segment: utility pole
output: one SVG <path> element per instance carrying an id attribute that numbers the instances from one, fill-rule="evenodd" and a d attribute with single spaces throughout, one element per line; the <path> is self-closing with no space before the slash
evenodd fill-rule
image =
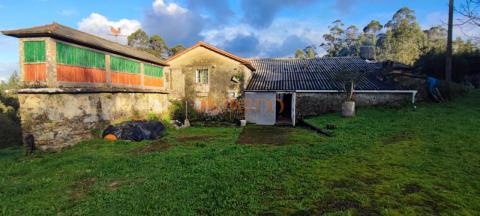
<path id="1" fill-rule="evenodd" d="M 448 27 L 448 36 L 447 43 L 445 73 L 445 77 L 446 81 L 452 81 L 452 71 L 453 51 L 452 45 L 453 37 L 453 16 L 454 4 L 454 0 L 449 0 L 449 8 Z"/>

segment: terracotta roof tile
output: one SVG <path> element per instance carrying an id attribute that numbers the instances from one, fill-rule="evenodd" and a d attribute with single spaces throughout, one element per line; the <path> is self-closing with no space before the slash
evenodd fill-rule
<path id="1" fill-rule="evenodd" d="M 251 70 L 255 70 L 255 69 L 249 61 L 223 50 L 202 41 L 199 41 L 198 43 L 191 47 L 186 49 L 181 52 L 180 52 L 166 60 L 167 63 L 181 56 L 198 47 L 203 47 L 217 53 L 234 60 L 239 62 L 243 64 Z"/>

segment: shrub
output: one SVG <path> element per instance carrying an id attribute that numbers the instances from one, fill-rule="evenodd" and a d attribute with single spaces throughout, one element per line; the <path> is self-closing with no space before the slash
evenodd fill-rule
<path id="1" fill-rule="evenodd" d="M 213 115 L 203 112 L 198 112 L 193 105 L 193 102 L 187 102 L 188 115 L 188 119 L 191 121 L 215 122 L 230 122 L 234 123 L 238 122 L 241 117 L 243 116 L 243 112 L 234 108 L 229 108 L 217 114 Z M 171 119 L 177 120 L 182 122 L 185 118 L 185 110 L 186 106 L 185 100 L 174 100 L 176 101 L 171 101 L 171 105 L 169 111 Z"/>
<path id="2" fill-rule="evenodd" d="M 449 100 L 463 96 L 465 96 L 468 92 L 468 88 L 464 85 L 452 82 L 441 81 L 439 85 L 439 90 L 442 95 L 445 98 L 443 99 Z"/>
<path id="3" fill-rule="evenodd" d="M 453 80 L 460 83 L 465 81 L 466 77 L 471 77 L 479 73 L 480 63 L 478 60 L 480 57 L 480 51 L 476 50 L 477 51 L 468 52 L 454 53 L 453 58 Z M 415 64 L 415 67 L 419 68 L 421 73 L 435 77 L 440 79 L 444 79 L 445 71 L 445 52 L 432 50 L 432 51 L 426 53 L 421 56 L 420 57 Z"/>
<path id="4" fill-rule="evenodd" d="M 186 109 L 185 100 L 172 100 L 169 108 L 169 112 L 171 117 L 171 119 L 182 121 L 185 119 L 185 111 Z M 191 103 L 187 102 L 188 116 L 189 120 L 195 120 L 198 118 L 199 114 L 196 110 L 192 105 L 194 103 Z"/>
<path id="5" fill-rule="evenodd" d="M 18 98 L 14 95 L 8 95 L 0 93 L 0 148 L 5 147 L 17 145 L 21 145 L 23 143 L 22 138 L 22 130 L 20 124 L 20 119 L 17 113 L 19 106 Z"/>
<path id="6" fill-rule="evenodd" d="M 12 119 L 12 114 L 13 116 L 15 115 L 10 112 L 8 113 L 0 113 L 0 148 L 18 145 L 22 145 L 22 131 L 19 122 L 18 122 L 14 119 Z"/>
<path id="7" fill-rule="evenodd" d="M 160 119 L 157 114 L 153 113 L 149 113 L 147 116 L 147 120 L 152 121 L 159 121 Z"/>

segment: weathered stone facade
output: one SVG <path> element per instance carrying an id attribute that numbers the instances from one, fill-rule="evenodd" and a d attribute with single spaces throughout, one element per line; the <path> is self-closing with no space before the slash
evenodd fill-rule
<path id="1" fill-rule="evenodd" d="M 336 112 L 341 110 L 341 105 L 345 100 L 346 96 L 342 93 L 296 93 L 296 106 L 297 118 L 302 118 L 310 116 L 314 116 L 330 112 Z M 356 93 L 355 96 L 356 107 L 368 106 L 385 105 L 395 107 L 412 103 L 412 93 Z"/>
<path id="2" fill-rule="evenodd" d="M 164 76 L 164 67 L 168 65 L 163 60 L 148 53 L 85 33 L 59 24 L 54 23 L 49 25 L 1 32 L 7 35 L 19 38 L 19 59 L 22 88 L 19 92 L 20 113 L 24 137 L 29 133 L 34 137 L 36 147 L 42 150 L 51 150 L 55 151 L 93 137 L 92 130 L 101 129 L 108 124 L 135 118 L 144 118 L 150 114 L 160 115 L 168 109 L 168 89 L 170 79 Z"/>
<path id="3" fill-rule="evenodd" d="M 168 99 L 167 94 L 153 93 L 93 93 L 71 94 L 54 93 L 50 94 L 45 93 L 41 94 L 27 94 L 23 93 L 19 95 L 20 105 L 20 114 L 22 122 L 23 135 L 30 134 L 34 135 L 36 147 L 42 150 L 51 151 L 57 151 L 65 147 L 74 145 L 83 140 L 94 138 L 93 137 L 95 130 L 101 130 L 109 124 L 131 119 L 144 118 L 150 114 L 160 115 L 168 109 Z"/>
<path id="4" fill-rule="evenodd" d="M 226 100 L 240 96 L 245 88 L 251 76 L 251 70 L 243 64 L 230 58 L 217 53 L 201 46 L 195 48 L 175 59 L 168 62 L 170 66 L 167 70 L 171 72 L 171 92 L 172 98 L 181 99 L 185 98 L 195 103 L 195 107 L 200 111 L 205 111 L 211 113 L 217 113 L 222 110 Z M 196 82 L 197 70 L 208 69 L 208 84 L 203 84 Z M 232 80 L 238 78 L 238 82 Z"/>

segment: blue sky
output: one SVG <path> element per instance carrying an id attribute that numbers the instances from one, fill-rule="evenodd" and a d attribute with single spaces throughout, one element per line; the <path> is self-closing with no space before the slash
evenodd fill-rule
<path id="1" fill-rule="evenodd" d="M 58 0 L 0 0 L 0 30 L 12 29 L 28 27 L 56 22 L 113 40 L 109 34 L 109 26 L 120 27 L 125 36 L 141 27 L 150 34 L 158 34 L 165 38 L 170 46 L 178 44 L 190 46 L 200 39 L 225 49 L 235 54 L 245 57 L 265 56 L 274 57 L 285 57 L 293 54 L 294 50 L 312 44 L 319 45 L 322 41 L 322 36 L 328 29 L 328 24 L 337 19 L 341 19 L 347 25 L 357 25 L 361 30 L 371 19 L 376 19 L 385 24 L 399 8 L 406 6 L 416 11 L 417 18 L 424 29 L 441 23 L 446 19 L 448 0 L 138 0 L 134 1 L 116 0 L 84 0 L 80 1 Z M 0 40 L 0 79 L 6 79 L 18 66 L 18 43 L 16 39 L 1 35 Z M 118 42 L 125 43 L 125 38 L 119 38 Z"/>

